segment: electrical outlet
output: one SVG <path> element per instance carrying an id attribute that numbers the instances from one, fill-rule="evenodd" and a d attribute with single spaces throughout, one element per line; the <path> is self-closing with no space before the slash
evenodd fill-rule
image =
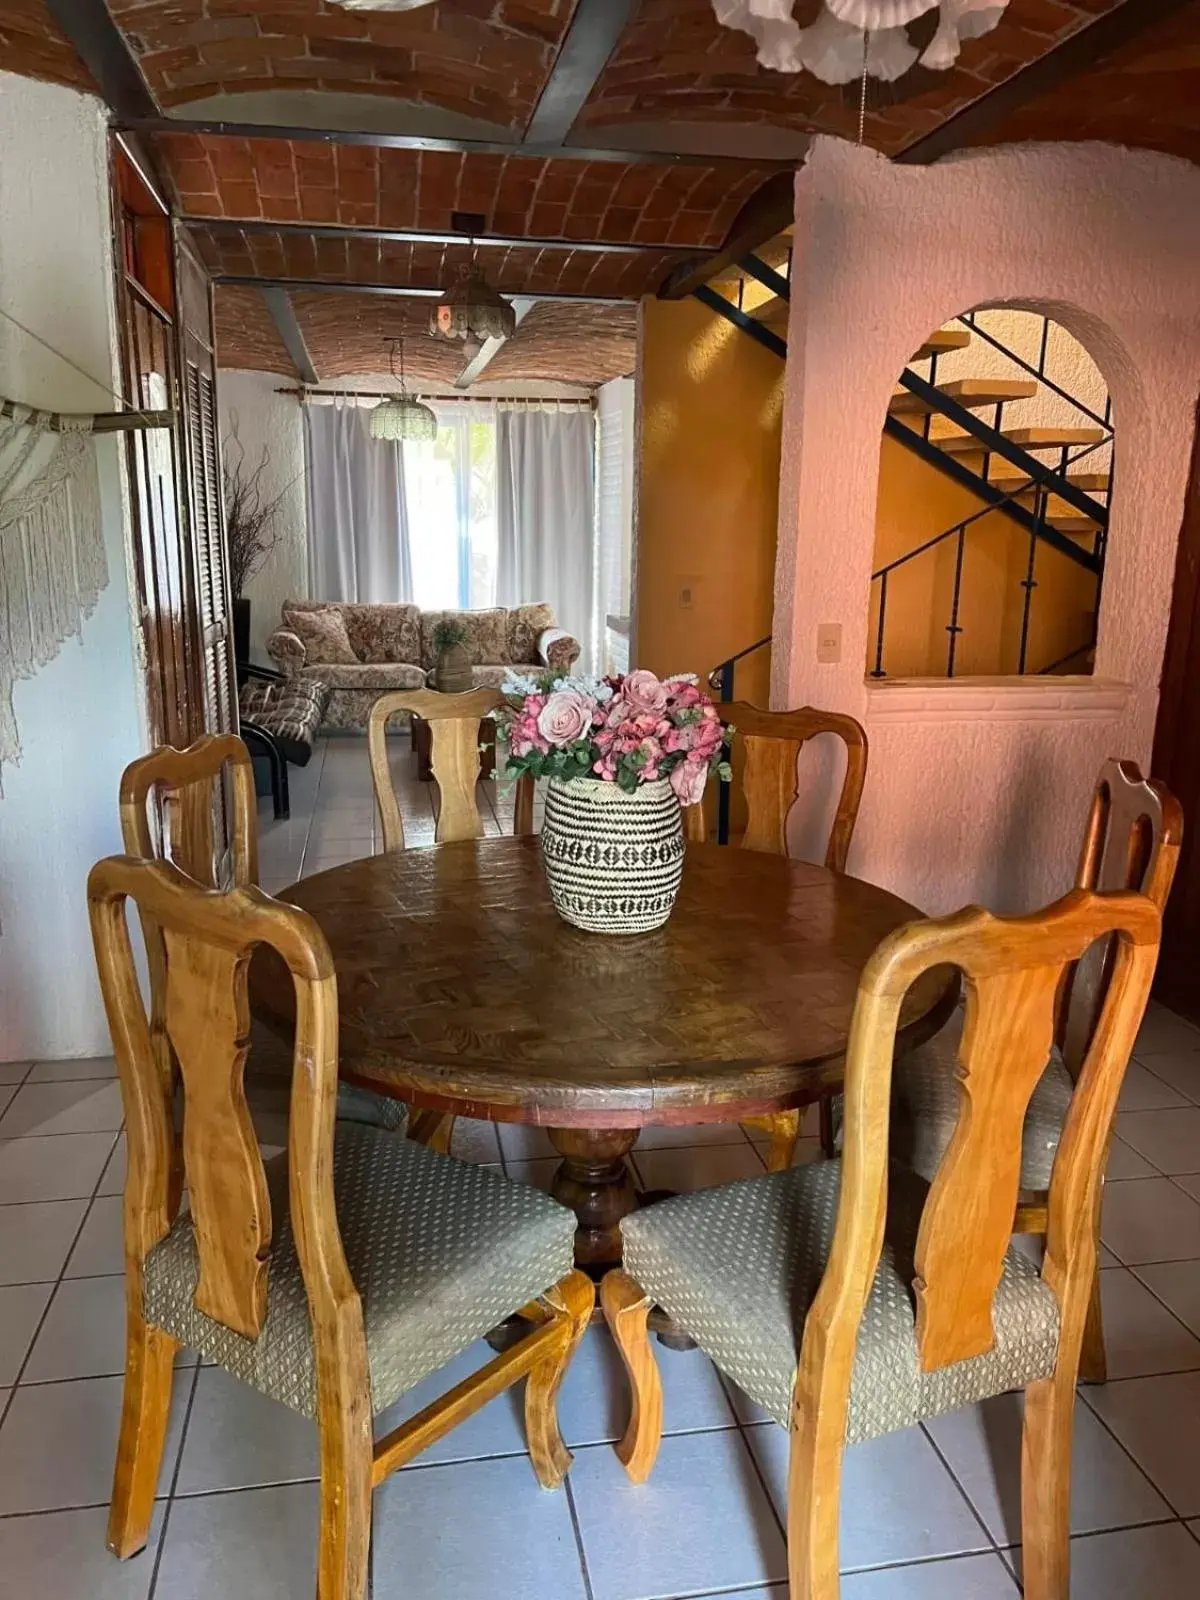
<path id="1" fill-rule="evenodd" d="M 841 661 L 842 643 L 842 624 L 833 622 L 818 624 L 816 646 L 816 659 L 819 664 L 835 664 Z"/>
<path id="2" fill-rule="evenodd" d="M 686 579 L 681 582 L 679 589 L 679 605 L 681 609 L 691 609 L 693 605 L 694 586 L 692 580 Z"/>

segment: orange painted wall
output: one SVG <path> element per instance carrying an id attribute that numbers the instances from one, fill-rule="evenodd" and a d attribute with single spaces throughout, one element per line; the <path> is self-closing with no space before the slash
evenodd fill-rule
<path id="1" fill-rule="evenodd" d="M 782 405 L 785 362 L 694 300 L 672 302 L 646 298 L 641 305 L 638 388 L 639 459 L 634 580 L 634 662 L 659 673 L 693 671 L 704 676 L 717 663 L 772 631 Z M 767 705 L 770 679 L 769 649 L 739 666 L 734 689 L 739 697 Z M 680 605 L 680 592 L 690 586 L 691 607 Z"/>
<path id="2" fill-rule="evenodd" d="M 1026 534 L 1007 517 L 993 513 L 968 529 L 964 549 L 955 676 L 1009 674 L 1017 672 L 1029 544 Z M 957 541 L 951 538 L 889 576 L 883 667 L 888 677 L 945 676 Z M 873 571 L 877 570 L 979 510 L 983 502 L 887 436 L 882 440 Z M 1038 544 L 1026 665 L 1034 673 L 1087 643 L 1095 601 L 1095 578 L 1050 546 Z M 875 670 L 880 583 L 872 583 L 867 671 Z M 1089 669 L 1077 661 L 1069 669 L 1077 673 Z"/>

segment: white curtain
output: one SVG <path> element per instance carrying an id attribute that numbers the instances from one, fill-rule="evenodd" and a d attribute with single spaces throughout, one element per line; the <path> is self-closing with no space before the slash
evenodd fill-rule
<path id="1" fill-rule="evenodd" d="M 544 601 L 552 606 L 557 623 L 579 639 L 582 649 L 579 668 L 590 673 L 597 665 L 595 508 L 594 503 L 594 418 L 590 407 L 533 405 L 499 407 L 497 415 L 497 505 L 498 537 L 497 604 L 507 606 Z"/>
<path id="2" fill-rule="evenodd" d="M 309 403 L 303 407 L 307 495 L 310 597 L 318 600 L 382 603 L 413 600 L 413 582 L 401 442 L 373 440 L 368 431 L 369 412 L 355 404 L 336 401 L 332 404 Z"/>

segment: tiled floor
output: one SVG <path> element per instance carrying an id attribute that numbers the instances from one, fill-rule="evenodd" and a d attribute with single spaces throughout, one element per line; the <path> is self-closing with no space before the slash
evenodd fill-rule
<path id="1" fill-rule="evenodd" d="M 147 1552 L 123 1565 L 105 1553 L 104 1531 L 122 1372 L 121 1111 L 109 1061 L 0 1065 L 0 1596 L 57 1600 L 293 1600 L 313 1594 L 316 1453 L 313 1428 L 214 1369 L 181 1359 L 158 1512 Z M 597 1329 L 587 1336 L 561 1395 L 562 1427 L 576 1457 L 565 1492 L 545 1494 L 532 1479 L 514 1398 L 502 1397 L 389 1482 L 375 1499 L 374 1600 L 488 1600 L 519 1593 L 554 1600 L 681 1600 L 710 1595 L 783 1600 L 786 1440 L 698 1354 L 661 1353 L 667 1436 L 650 1484 L 630 1486 L 610 1447 L 622 1423 L 623 1391 L 611 1342 Z M 1073 1594 L 1081 1600 L 1190 1600 L 1200 1592 L 1200 1032 L 1160 1009 L 1147 1019 L 1124 1094 L 1104 1217 L 1104 1291 L 1112 1381 L 1083 1392 L 1076 1419 Z M 1019 1594 L 1019 1402 L 1009 1397 L 847 1452 L 842 1523 L 845 1600 L 1002 1600 Z M 373 824 L 363 745 L 331 740 L 294 779 L 291 823 L 263 822 L 263 874 L 268 889 L 372 849 Z M 701 1185 L 760 1173 L 759 1153 L 736 1127 L 646 1135 L 634 1159 L 645 1187 Z M 546 1183 L 554 1161 L 537 1131 L 460 1122 L 457 1153 L 504 1168 L 516 1180 Z M 404 812 L 412 845 L 432 842 L 430 791 L 405 783 Z M 400 1403 L 413 1411 L 489 1353 L 481 1346 Z M 412 758 L 398 744 L 396 770 L 406 775 Z"/>

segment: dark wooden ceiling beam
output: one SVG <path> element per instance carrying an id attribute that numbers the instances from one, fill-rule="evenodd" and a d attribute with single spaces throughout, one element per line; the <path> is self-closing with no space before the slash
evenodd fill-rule
<path id="1" fill-rule="evenodd" d="M 158 117 L 159 108 L 122 33 L 113 20 L 103 0 L 46 0 L 47 8 L 86 66 L 110 109 L 123 119 Z"/>
<path id="2" fill-rule="evenodd" d="M 1195 5 L 1195 0 L 1127 0 L 1092 21 L 1041 57 L 1030 63 L 898 154 L 894 159 L 900 164 L 927 164 L 959 149 L 998 126 L 1010 113 L 1078 76 L 1136 41 L 1141 34 Z"/>
<path id="3" fill-rule="evenodd" d="M 756 167 L 768 170 L 776 163 L 738 153 L 707 154 L 656 150 L 531 143 L 470 137 L 440 138 L 416 134 L 168 117 L 159 115 L 121 118 L 121 127 L 147 135 L 176 134 L 249 140 L 275 140 L 298 143 L 319 143 L 455 154 L 501 156 L 517 158 L 675 167 Z"/>
<path id="4" fill-rule="evenodd" d="M 375 240 L 386 242 L 519 250 L 552 251 L 628 256 L 646 254 L 679 253 L 680 246 L 666 243 L 609 242 L 563 238 L 533 238 L 452 232 L 425 232 L 416 230 L 386 229 L 300 222 L 276 222 L 260 219 L 243 220 L 189 215 L 179 220 L 188 227 L 258 236 L 279 234 L 350 240 Z"/>
<path id="5" fill-rule="evenodd" d="M 320 381 L 309 352 L 287 290 L 278 286 L 264 284 L 260 286 L 262 296 L 289 357 L 302 383 L 314 386 Z"/>
<path id="6" fill-rule="evenodd" d="M 659 291 L 659 298 L 682 299 L 690 295 L 716 275 L 734 265 L 790 225 L 794 219 L 794 171 L 788 170 L 769 179 L 743 207 L 734 222 L 726 242 L 719 251 L 698 261 L 686 262 L 672 269 Z"/>
<path id="7" fill-rule="evenodd" d="M 526 128 L 523 142 L 552 146 L 563 144 L 592 92 L 635 9 L 637 0 L 578 0 L 555 61 Z"/>
<path id="8" fill-rule="evenodd" d="M 288 293 L 335 293 L 430 300 L 441 298 L 442 288 L 435 288 L 355 282 L 346 280 L 331 281 L 286 277 L 271 277 L 240 274 L 214 273 L 211 280 L 217 285 L 247 287 L 263 291 L 280 290 Z M 634 304 L 640 296 L 601 295 L 577 293 L 536 291 L 528 295 L 531 300 L 580 304 Z M 506 299 L 526 293 L 522 290 L 506 291 Z"/>

